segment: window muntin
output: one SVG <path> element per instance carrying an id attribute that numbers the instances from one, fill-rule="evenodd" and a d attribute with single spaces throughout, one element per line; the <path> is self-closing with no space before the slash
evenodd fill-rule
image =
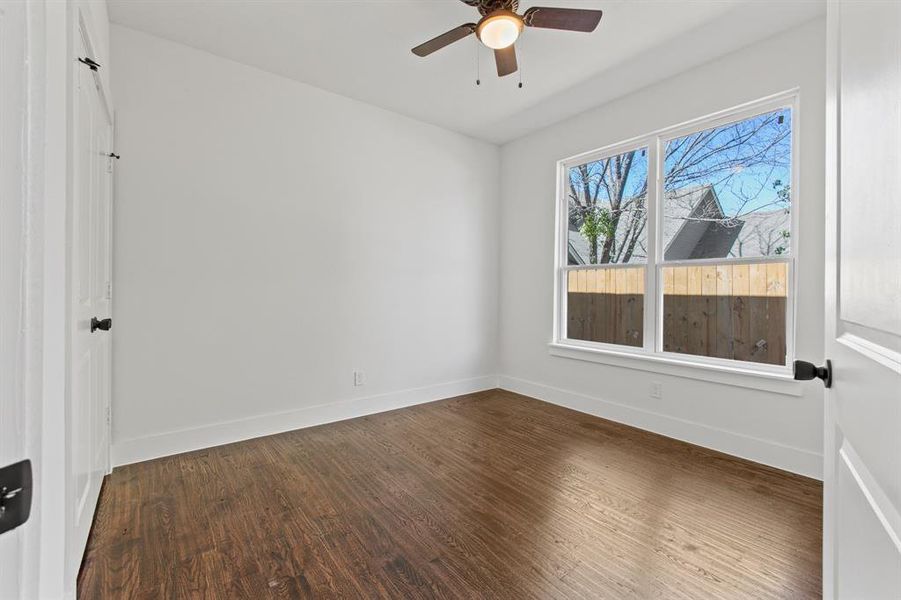
<path id="1" fill-rule="evenodd" d="M 794 95 L 790 94 L 652 135 L 579 159 L 561 162 L 561 231 L 558 289 L 561 293 L 556 340 L 589 347 L 619 349 L 638 354 L 675 354 L 695 362 L 714 364 L 757 363 L 756 369 L 784 372 L 793 352 L 793 267 L 792 234 L 794 230 L 793 183 L 795 178 Z M 593 262 L 584 235 L 575 261 L 571 248 L 582 228 L 573 213 L 585 206 L 577 184 L 601 182 L 601 175 L 635 152 L 647 161 L 637 173 L 648 173 L 644 186 L 623 178 L 637 191 L 644 220 L 631 255 L 603 252 L 601 244 Z M 611 209 L 608 183 L 597 195 L 599 207 Z M 624 238 L 621 218 L 613 233 L 614 250 Z M 688 212 L 676 202 L 693 202 Z M 668 219 L 682 223 L 667 226 Z M 612 271 L 623 270 L 618 279 Z"/>

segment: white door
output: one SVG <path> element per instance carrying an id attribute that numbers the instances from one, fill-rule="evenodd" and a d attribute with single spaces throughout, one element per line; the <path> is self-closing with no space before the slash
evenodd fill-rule
<path id="1" fill-rule="evenodd" d="M 832 361 L 833 385 L 826 393 L 824 499 L 824 597 L 845 600 L 901 600 L 901 2 L 850 0 L 828 4 L 827 175 L 827 226 L 826 355 Z"/>
<path id="2" fill-rule="evenodd" d="M 25 4 L 20 1 L 0 2 L 0 467 L 24 460 L 26 422 L 21 370 L 23 359 L 23 317 L 22 313 L 24 240 L 23 231 L 23 207 L 24 162 L 22 154 L 26 91 L 25 64 Z M 0 535 L 0 598 L 19 598 L 22 585 L 22 541 L 26 525 Z"/>
<path id="3" fill-rule="evenodd" d="M 92 522 L 102 480 L 109 467 L 109 425 L 111 332 L 96 325 L 111 316 L 111 274 L 110 245 L 112 159 L 111 122 L 95 71 L 81 63 L 75 63 L 75 76 L 73 143 L 73 193 L 71 229 L 71 294 L 70 421 L 71 541 L 68 567 L 71 581 L 77 573 Z M 90 45 L 82 32 L 77 47 L 78 57 L 91 57 Z"/>

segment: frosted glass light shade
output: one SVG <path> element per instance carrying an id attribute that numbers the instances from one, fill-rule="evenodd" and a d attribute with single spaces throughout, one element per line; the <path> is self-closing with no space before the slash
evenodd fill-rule
<path id="1" fill-rule="evenodd" d="M 477 33 L 480 40 L 486 47 L 496 50 L 506 48 L 515 43 L 519 36 L 522 30 L 522 22 L 514 13 L 507 14 L 496 14 L 486 17 L 478 26 Z"/>

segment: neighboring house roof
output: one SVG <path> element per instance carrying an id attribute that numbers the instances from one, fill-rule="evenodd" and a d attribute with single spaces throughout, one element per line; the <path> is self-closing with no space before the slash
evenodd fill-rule
<path id="1" fill-rule="evenodd" d="M 776 254 L 777 249 L 782 247 L 787 249 L 791 244 L 787 237 L 791 229 L 791 218 L 789 209 L 779 209 L 772 211 L 750 213 L 742 217 L 745 224 L 741 229 L 738 238 L 732 247 L 730 256 L 767 256 Z"/>
<path id="2" fill-rule="evenodd" d="M 589 250 L 587 242 L 578 232 L 570 228 L 570 234 L 568 244 L 568 265 L 582 265 L 586 264 L 586 260 L 589 255 Z M 571 235 L 575 232 L 575 236 Z"/>
<path id="3" fill-rule="evenodd" d="M 775 254 L 777 248 L 788 245 L 785 234 L 790 228 L 790 212 L 786 209 L 749 213 L 739 218 L 727 218 L 713 187 L 709 185 L 682 188 L 666 192 L 665 201 L 666 209 L 663 221 L 664 256 L 666 260 L 677 260 L 747 256 L 766 256 Z M 589 243 L 571 223 L 568 245 L 568 265 L 589 264 Z M 646 248 L 639 244 L 633 254 L 633 261 L 646 258 Z M 617 233 L 616 247 L 620 247 L 625 237 L 625 227 L 619 227 Z"/>
<path id="4" fill-rule="evenodd" d="M 665 247 L 664 256 L 665 260 L 681 260 L 697 258 L 723 257 L 727 255 L 738 234 L 743 222 L 735 219 L 725 221 L 726 215 L 712 186 L 706 185 L 667 191 L 665 195 L 665 208 L 663 216 L 663 236 Z"/>

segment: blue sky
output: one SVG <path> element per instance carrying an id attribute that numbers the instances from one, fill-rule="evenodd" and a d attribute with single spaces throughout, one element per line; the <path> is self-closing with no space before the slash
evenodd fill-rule
<path id="1" fill-rule="evenodd" d="M 727 215 L 738 216 L 758 210 L 770 211 L 788 206 L 779 200 L 777 184 L 788 185 L 791 179 L 791 131 L 792 117 L 790 109 L 782 109 L 739 122 L 674 139 L 666 144 L 666 158 L 667 190 L 705 184 L 713 185 Z M 640 149 L 635 153 L 632 169 L 626 182 L 626 197 L 633 197 L 643 189 L 647 177 L 648 167 L 646 150 Z M 610 158 L 590 163 L 589 168 L 594 186 Z M 673 176 L 673 171 L 680 161 L 688 161 L 692 167 Z M 602 205 L 608 204 L 606 190 L 601 186 L 599 197 Z M 578 175 L 574 168 L 570 177 Z"/>
<path id="2" fill-rule="evenodd" d="M 783 109 L 718 128 L 672 140 L 667 145 L 666 171 L 668 175 L 680 159 L 685 159 L 686 149 L 690 147 L 691 156 L 698 157 L 695 166 L 667 186 L 670 190 L 690 184 L 713 184 L 727 216 L 738 216 L 759 210 L 768 211 L 789 207 L 778 197 L 778 187 L 789 185 L 791 180 L 791 110 Z M 720 152 L 708 152 L 719 147 Z M 692 181 L 693 173 L 698 175 Z M 700 144 L 691 144 L 700 140 Z"/>

